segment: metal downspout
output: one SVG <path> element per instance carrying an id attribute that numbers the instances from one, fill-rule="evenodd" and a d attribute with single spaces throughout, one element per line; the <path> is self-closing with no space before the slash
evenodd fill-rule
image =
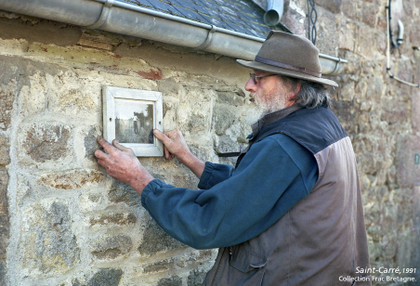
<path id="1" fill-rule="evenodd" d="M 0 9 L 21 14 L 47 19 L 85 27 L 91 29 L 98 29 L 119 34 L 132 36 L 169 44 L 192 48 L 236 58 L 253 60 L 265 39 L 228 30 L 211 25 L 201 23 L 183 18 L 112 0 L 39 0 L 35 1 L 19 0 L 0 0 Z M 323 74 L 330 74 L 339 70 L 343 60 L 327 56 L 320 55 L 321 64 Z"/>
<path id="2" fill-rule="evenodd" d="M 274 26 L 280 23 L 281 18 L 283 14 L 284 6 L 284 1 L 282 0 L 267 0 L 267 6 L 266 11 L 264 15 L 264 22 L 269 26 Z"/>

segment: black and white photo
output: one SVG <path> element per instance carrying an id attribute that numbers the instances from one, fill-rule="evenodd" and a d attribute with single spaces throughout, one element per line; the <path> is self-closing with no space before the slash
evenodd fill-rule
<path id="1" fill-rule="evenodd" d="M 153 135 L 153 130 L 156 129 L 162 130 L 163 126 L 162 117 L 162 96 L 161 92 L 133 89 L 105 86 L 103 89 L 103 110 L 104 138 L 109 142 L 115 139 L 121 144 L 132 149 L 137 157 L 162 156 L 163 154 L 162 144 Z"/>

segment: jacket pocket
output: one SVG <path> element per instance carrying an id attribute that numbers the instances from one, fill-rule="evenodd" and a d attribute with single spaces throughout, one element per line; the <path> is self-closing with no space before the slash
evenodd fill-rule
<path id="1" fill-rule="evenodd" d="M 265 271 L 265 267 L 267 263 L 267 259 L 262 255 L 257 254 L 251 251 L 251 249 L 247 247 L 234 247 L 230 249 L 230 260 L 229 265 L 238 271 L 234 271 L 236 277 L 233 280 L 235 285 L 247 286 L 249 285 L 256 286 L 261 285 L 264 277 Z"/>

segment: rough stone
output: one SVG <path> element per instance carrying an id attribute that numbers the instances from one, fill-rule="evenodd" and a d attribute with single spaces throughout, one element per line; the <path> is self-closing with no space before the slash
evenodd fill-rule
<path id="1" fill-rule="evenodd" d="M 210 90 L 202 89 L 195 89 L 191 88 L 189 97 L 180 99 L 180 106 L 182 103 L 183 107 L 182 113 L 179 113 L 178 116 L 179 128 L 182 130 L 186 130 L 192 134 L 199 134 L 211 129 L 211 119 L 208 115 L 212 113 L 212 97 L 214 97 L 214 92 Z"/>
<path id="2" fill-rule="evenodd" d="M 9 138 L 6 136 L 2 134 L 0 134 L 0 166 L 4 166 L 10 163 L 10 157 L 9 153 L 10 149 Z"/>
<path id="3" fill-rule="evenodd" d="M 196 189 L 198 184 L 198 180 L 197 177 L 190 172 L 190 173 L 184 174 L 179 174 L 181 175 L 175 174 L 169 177 L 165 180 L 166 179 L 162 180 L 165 181 L 175 186 L 182 186 L 186 188 L 192 189 Z M 187 169 L 186 172 L 189 172 Z M 156 177 L 160 179 L 162 178 Z"/>
<path id="4" fill-rule="evenodd" d="M 413 190 L 413 201 L 414 205 L 413 216 L 413 229 L 409 229 L 410 231 L 415 233 L 415 235 L 411 236 L 412 235 L 408 235 L 408 237 L 413 237 L 413 245 L 406 251 L 409 251 L 413 249 L 417 249 L 420 244 L 420 186 L 415 186 Z M 420 265 L 420 252 L 416 251 L 411 251 L 411 263 L 408 265 Z M 416 277 L 416 281 L 420 281 L 420 274 L 418 270 L 417 269 Z"/>
<path id="5" fill-rule="evenodd" d="M 91 159 L 94 159 L 94 153 L 99 147 L 99 145 L 96 140 L 97 140 L 98 136 L 100 136 L 100 132 L 97 127 L 92 127 L 89 131 L 87 135 L 84 139 L 85 152 L 85 157 L 87 157 Z"/>
<path id="6" fill-rule="evenodd" d="M 113 181 L 113 184 L 111 188 L 108 193 L 108 197 L 110 201 L 114 203 L 118 203 L 122 202 L 130 206 L 136 206 L 136 205 L 140 206 L 141 204 L 140 195 L 139 197 L 138 193 L 129 186 L 125 184 L 121 183 L 117 181 Z"/>
<path id="7" fill-rule="evenodd" d="M 9 179 L 8 173 L 4 170 L 0 170 L 0 262 L 6 260 L 6 255 L 7 247 L 9 239 L 9 230 L 10 232 L 9 219 L 8 200 L 7 191 L 7 187 Z"/>
<path id="8" fill-rule="evenodd" d="M 163 79 L 158 82 L 158 90 L 164 94 L 167 95 L 172 96 L 181 95 L 179 96 L 185 95 L 185 89 L 182 84 L 178 83 L 176 79 L 172 78 L 165 78 L 167 79 Z"/>
<path id="9" fill-rule="evenodd" d="M 413 128 L 415 131 L 420 133 L 420 91 L 417 91 L 412 98 L 412 122 Z"/>
<path id="10" fill-rule="evenodd" d="M 31 273 L 35 268 L 39 273 L 46 274 L 51 273 L 58 274 L 62 274 L 66 273 L 80 262 L 80 250 L 75 236 L 72 232 L 72 219 L 70 215 L 68 207 L 62 203 L 56 202 L 52 202 L 51 204 L 47 203 L 44 205 L 37 203 L 27 209 L 24 214 L 26 219 L 22 235 L 22 239 L 19 244 L 25 255 L 22 258 L 22 267 Z"/>
<path id="11" fill-rule="evenodd" d="M 316 46 L 320 49 L 321 53 L 327 54 L 329 55 L 336 56 L 337 51 L 338 39 L 337 37 L 331 37 L 328 35 L 335 35 L 338 33 L 335 15 L 329 11 L 318 6 L 317 12 L 318 10 L 318 19 L 322 18 L 322 22 L 317 22 Z"/>
<path id="12" fill-rule="evenodd" d="M 228 136 L 220 136 L 216 138 L 215 143 L 215 150 L 218 154 L 221 153 L 237 152 L 240 151 L 240 146 L 237 144 L 238 143 Z"/>
<path id="13" fill-rule="evenodd" d="M 123 272 L 121 269 L 105 268 L 107 269 L 102 269 L 97 272 L 89 281 L 86 286 L 118 286 L 120 282 Z"/>
<path id="14" fill-rule="evenodd" d="M 115 235 L 117 236 L 104 237 L 106 238 L 101 237 L 98 241 L 95 242 L 93 248 L 91 252 L 93 255 L 99 259 L 114 259 L 122 255 L 126 254 L 132 249 L 133 245 L 132 241 L 130 237 L 125 235 Z"/>
<path id="15" fill-rule="evenodd" d="M 187 286 L 198 286 L 202 285 L 206 276 L 207 272 L 195 270 L 191 271 L 188 277 L 187 284 Z"/>
<path id="16" fill-rule="evenodd" d="M 182 281 L 181 277 L 177 276 L 173 276 L 169 278 L 163 278 L 158 281 L 157 286 L 182 286 Z"/>
<path id="17" fill-rule="evenodd" d="M 359 1 L 347 0 L 342 0 L 341 6 L 341 10 L 348 18 L 353 19 L 361 19 L 361 12 L 359 7 Z M 328 0 L 324 1 L 327 2 L 328 2 Z"/>
<path id="18" fill-rule="evenodd" d="M 30 41 L 36 41 L 52 43 L 59 45 L 70 45 L 75 44 L 80 36 L 80 30 L 71 25 L 67 25 L 63 23 L 53 22 L 32 17 L 14 14 L 14 16 L 9 18 L 12 21 L 3 21 L 6 19 L 2 19 L 1 32 L 0 32 L 4 39 L 24 38 Z M 63 29 L 66 29 L 67 37 L 63 37 Z M 51 25 L 56 28 L 55 29 L 51 29 Z M 10 29 L 12 25 L 14 29 Z M 29 25 L 32 29 L 28 29 Z"/>
<path id="19" fill-rule="evenodd" d="M 363 5 L 361 10 L 362 14 L 362 21 L 371 27 L 375 27 L 377 22 L 377 9 L 375 9 L 377 5 L 376 3 L 367 3 L 361 2 L 362 4 Z"/>
<path id="20" fill-rule="evenodd" d="M 420 184 L 420 136 L 406 135 L 401 135 L 398 140 L 397 155 L 397 162 L 398 182 L 400 186 L 407 187 Z"/>
<path id="21" fill-rule="evenodd" d="M 26 132 L 26 136 L 23 147 L 26 154 L 30 156 L 34 161 L 42 163 L 51 160 L 60 160 L 68 155 L 69 146 L 68 146 L 71 133 L 71 128 L 68 126 L 60 124 L 33 124 Z"/>
<path id="22" fill-rule="evenodd" d="M 410 235 L 409 232 L 417 232 L 418 230 L 412 228 L 405 223 L 409 221 L 415 216 L 415 210 L 407 205 L 405 208 L 400 208 L 399 211 L 404 214 L 404 218 L 399 218 L 400 224 L 398 228 L 398 234 L 402 236 L 407 238 L 405 239 L 398 239 L 394 242 L 396 246 L 396 257 L 397 265 L 419 265 L 417 259 L 417 252 L 412 252 L 411 250 L 416 248 L 419 244 L 419 240 L 415 237 Z M 415 225 L 415 219 L 412 224 Z"/>
<path id="23" fill-rule="evenodd" d="M 158 226 L 153 220 L 149 220 L 146 225 L 143 235 L 143 240 L 138 249 L 141 255 L 153 255 L 159 252 L 164 251 L 185 247 L 185 245 L 166 234 L 163 229 Z"/>
<path id="24" fill-rule="evenodd" d="M 163 113 L 164 131 L 171 131 L 169 130 L 177 129 L 178 116 L 179 108 L 179 101 L 177 98 L 171 97 L 165 97 L 163 104 Z"/>
<path id="25" fill-rule="evenodd" d="M 384 48 L 383 43 L 387 42 L 386 41 L 386 35 L 382 31 L 378 31 L 360 24 L 356 29 L 357 30 L 356 35 L 355 49 L 358 54 L 363 54 L 370 58 L 374 58 L 375 56 L 379 56 L 383 54 Z M 377 39 L 378 44 L 373 46 L 368 44 L 373 38 Z M 369 91 L 377 91 L 372 89 Z"/>
<path id="26" fill-rule="evenodd" d="M 54 173 L 46 174 L 42 175 L 39 181 L 44 184 L 53 188 L 66 190 L 83 188 L 84 186 L 101 182 L 105 178 L 101 172 L 94 170 L 88 170 L 72 170 L 60 173 Z"/>
<path id="27" fill-rule="evenodd" d="M 404 102 L 401 98 L 384 98 L 382 102 L 383 104 L 383 111 L 381 115 L 381 119 L 385 121 L 389 124 L 391 125 L 400 124 L 400 122 L 404 122 L 409 120 L 408 116 L 409 112 L 409 108 Z"/>
<path id="28" fill-rule="evenodd" d="M 2 261 L 0 261 L 0 285 L 6 285 L 6 270 L 5 263 Z"/>
<path id="29" fill-rule="evenodd" d="M 11 121 L 11 117 L 15 95 L 14 90 L 9 86 L 4 86 L 0 85 L 0 130 L 6 130 L 9 128 Z M 3 70 L 2 73 L 3 75 Z"/>
<path id="30" fill-rule="evenodd" d="M 327 9 L 333 13 L 338 13 L 340 12 L 342 0 L 332 0 L 334 1 L 328 0 L 319 0 L 315 3 Z"/>
<path id="31" fill-rule="evenodd" d="M 332 108 L 331 108 L 337 115 L 345 130 L 350 133 L 355 133 L 356 122 L 356 118 L 354 113 L 355 111 L 354 101 L 346 101 L 342 100 L 340 101 L 334 101 L 332 104 Z"/>
<path id="32" fill-rule="evenodd" d="M 152 264 L 148 265 L 143 268 L 143 270 L 145 273 L 158 272 L 165 271 L 169 270 L 172 266 L 174 262 L 173 259 L 168 259 L 170 260 L 162 260 Z"/>
<path id="33" fill-rule="evenodd" d="M 216 105 L 216 107 L 214 111 L 214 119 L 213 117 L 214 124 L 214 128 L 217 135 L 221 135 L 225 134 L 226 130 L 233 124 L 236 119 L 236 116 L 232 107 L 224 105 Z"/>
<path id="34" fill-rule="evenodd" d="M 245 95 L 242 89 L 237 89 L 239 90 L 235 92 L 229 91 L 221 91 L 217 92 L 218 97 L 217 98 L 217 102 L 223 104 L 227 104 L 230 106 L 234 106 L 238 107 L 243 105 L 245 101 Z"/>
<path id="35" fill-rule="evenodd" d="M 46 74 L 53 76 L 57 74 L 62 73 L 65 68 L 45 62 L 42 63 L 17 56 L 6 56 L 0 55 L 0 69 L 2 72 L 2 76 L 0 79 L 0 100 L 1 104 L 0 113 L 0 129 L 7 129 L 10 123 L 11 117 L 11 111 L 14 100 L 17 95 L 22 98 L 25 103 L 19 105 L 19 111 L 23 113 L 33 113 L 45 111 L 45 106 L 49 104 L 45 97 L 45 91 L 41 92 L 37 86 L 31 86 L 31 77 L 36 76 L 44 79 Z M 32 96 L 37 93 L 36 97 Z"/>
<path id="36" fill-rule="evenodd" d="M 347 51 L 354 51 L 356 43 L 355 42 L 356 37 L 355 34 L 356 26 L 354 22 L 350 21 L 347 19 L 341 19 L 341 20 L 338 25 L 338 40 L 337 44 L 339 49 Z M 353 92 L 349 93 L 343 93 L 351 95 L 352 93 Z M 348 68 L 348 65 L 343 68 Z M 345 81 L 346 84 L 348 84 L 348 81 Z"/>
<path id="37" fill-rule="evenodd" d="M 136 223 L 137 219 L 134 213 L 109 213 L 108 211 L 104 213 L 95 213 L 94 217 L 91 217 L 89 222 L 91 226 L 98 225 L 107 225 L 111 223 L 112 224 L 123 225 L 127 225 Z"/>
<path id="38" fill-rule="evenodd" d="M 292 5 L 290 4 L 295 4 L 295 1 L 290 1 L 290 3 L 284 13 L 281 20 L 282 24 L 283 24 L 287 27 L 294 33 L 300 35 L 305 35 L 305 26 L 306 10 L 302 6 Z"/>
<path id="39" fill-rule="evenodd" d="M 86 92 L 83 86 L 69 87 L 63 82 L 58 81 L 57 84 L 63 87 L 67 87 L 62 90 L 57 90 L 56 94 L 54 95 L 58 97 L 56 104 L 58 110 L 79 112 L 85 110 L 91 110 L 95 108 L 96 104 L 92 98 L 93 96 Z"/>
<path id="40" fill-rule="evenodd" d="M 35 61 L 19 56 L 10 56 L 0 55 L 0 70 L 2 70 L 2 76 L 0 79 L 0 83 L 5 84 L 16 82 L 17 86 L 26 85 L 29 83 L 28 77 L 40 72 L 44 74 L 49 73 L 47 74 L 55 75 L 63 71 L 63 68 L 59 68 L 55 65 L 50 63 L 39 63 Z M 24 77 L 20 75 L 25 75 Z"/>

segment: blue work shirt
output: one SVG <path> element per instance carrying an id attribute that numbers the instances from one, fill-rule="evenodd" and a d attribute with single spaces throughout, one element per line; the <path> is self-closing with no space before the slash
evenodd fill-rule
<path id="1" fill-rule="evenodd" d="M 141 198 L 142 204 L 161 227 L 173 237 L 188 245 L 197 249 L 217 248 L 235 245 L 246 241 L 259 235 L 272 225 L 289 210 L 310 193 L 318 177 L 318 168 L 314 156 L 307 150 L 286 135 L 274 134 L 254 143 L 242 159 L 236 169 L 231 166 L 206 162 L 205 167 L 198 186 L 201 190 L 194 190 L 172 186 L 157 179 L 150 182 L 143 191 Z"/>

